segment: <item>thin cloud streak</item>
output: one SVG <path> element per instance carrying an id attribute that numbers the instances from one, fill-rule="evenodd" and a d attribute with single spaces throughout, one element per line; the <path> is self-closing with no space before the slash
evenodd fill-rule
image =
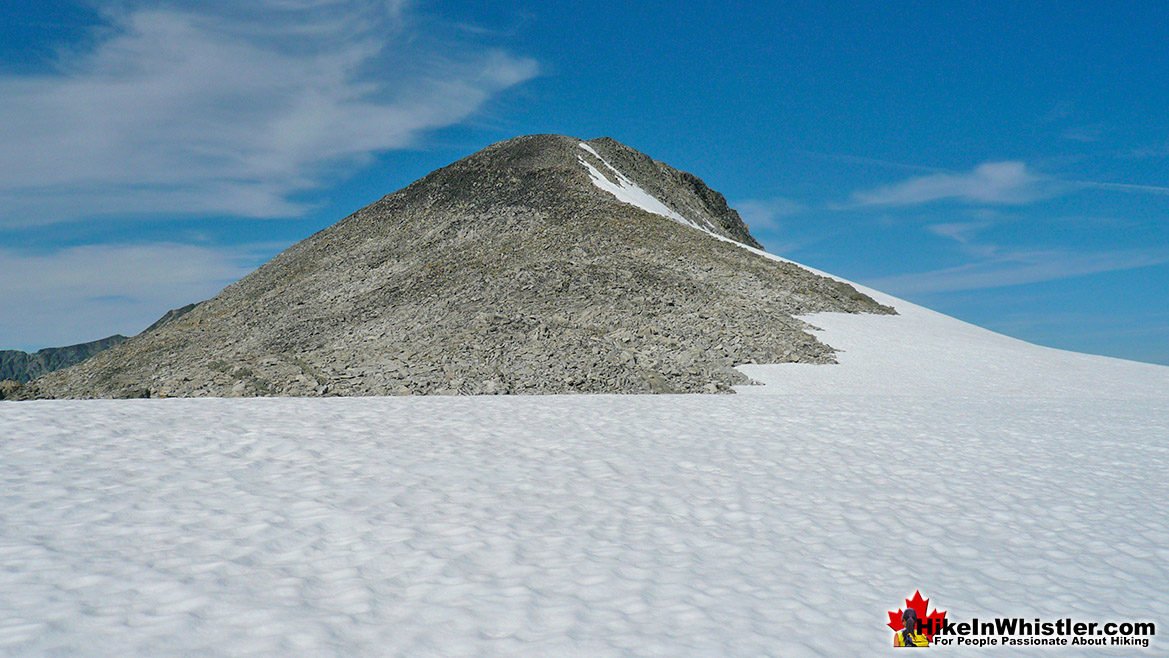
<path id="1" fill-rule="evenodd" d="M 935 173 L 954 173 L 950 170 L 936 167 L 899 162 L 864 156 L 840 153 L 827 153 L 810 150 L 800 150 L 797 152 L 816 157 L 831 160 L 859 164 L 875 165 L 888 168 Z"/>
<path id="2" fill-rule="evenodd" d="M 1169 187 L 1160 186 L 1118 183 L 1060 179 L 1061 182 L 1079 187 L 1112 190 L 1131 192 L 1145 192 L 1157 194 L 1169 194 Z"/>
<path id="3" fill-rule="evenodd" d="M 945 200 L 953 200 L 982 204 L 1021 205 L 1048 198 L 1073 189 L 1094 189 L 1161 194 L 1169 194 L 1169 187 L 1161 186 L 1069 179 L 1040 175 L 1030 170 L 1025 163 L 1017 161 L 999 161 L 980 164 L 970 172 L 957 172 L 941 170 L 871 190 L 852 193 L 852 203 L 832 206 L 836 209 L 849 209 L 867 206 L 909 206 Z"/>
<path id="4" fill-rule="evenodd" d="M 854 206 L 906 206 L 951 199 L 986 204 L 1022 204 L 1050 196 L 1056 192 L 1055 181 L 1037 175 L 1030 171 L 1024 163 L 1015 161 L 986 162 L 967 173 L 938 172 L 912 178 L 897 184 L 881 187 L 871 191 L 853 193 Z"/>
<path id="5" fill-rule="evenodd" d="M 95 212 L 221 214 L 255 217 L 286 217 L 306 210 L 293 195 L 317 186 L 382 151 L 414 146 L 425 132 L 465 121 L 498 93 L 536 76 L 539 68 L 533 60 L 468 45 L 459 59 L 434 57 L 421 46 L 426 35 L 407 32 L 411 23 L 401 3 L 372 0 L 268 0 L 238 8 L 220 2 L 202 3 L 195 9 L 140 3 L 105 8 L 109 25 L 92 50 L 63 54 L 52 73 L 0 78 L 0 228 L 75 220 Z"/>
<path id="6" fill-rule="evenodd" d="M 867 281 L 866 285 L 899 296 L 997 288 L 1064 279 L 1084 275 L 1141 268 L 1169 263 L 1169 250 L 1121 250 L 1091 253 L 1080 253 L 1056 250 L 1046 251 L 1021 251 L 1002 253 L 992 249 L 996 254 L 995 258 L 981 262 L 923 272 L 898 275 Z"/>
<path id="7" fill-rule="evenodd" d="M 970 222 L 952 222 L 933 224 L 926 227 L 928 231 L 934 234 L 951 239 L 963 244 L 969 244 L 975 235 L 990 225 L 990 222 L 980 221 L 972 221 Z"/>

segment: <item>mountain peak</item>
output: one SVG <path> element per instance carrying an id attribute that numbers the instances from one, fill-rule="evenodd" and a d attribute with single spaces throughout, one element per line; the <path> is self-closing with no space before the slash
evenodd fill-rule
<path id="1" fill-rule="evenodd" d="M 537 134 L 518 137 L 496 143 L 421 179 L 401 192 L 414 199 L 450 197 L 464 206 L 509 205 L 519 202 L 550 208 L 580 203 L 579 194 L 595 195 L 607 202 L 623 203 L 756 248 L 763 248 L 750 234 L 746 226 L 720 193 L 710 188 L 698 176 L 675 169 L 609 137 L 586 140 L 555 134 Z"/>
<path id="2" fill-rule="evenodd" d="M 434 172 L 296 244 L 210 300 L 75 367 L 47 375 L 29 384 L 27 395 L 53 397 L 425 394 L 429 393 L 716 392 L 747 381 L 734 365 L 790 361 L 832 363 L 834 349 L 816 340 L 798 315 L 820 311 L 892 313 L 854 288 L 789 263 L 775 262 L 743 247 L 758 247 L 726 200 L 699 180 L 607 137 L 585 141 L 561 135 L 531 135 L 497 143 Z"/>

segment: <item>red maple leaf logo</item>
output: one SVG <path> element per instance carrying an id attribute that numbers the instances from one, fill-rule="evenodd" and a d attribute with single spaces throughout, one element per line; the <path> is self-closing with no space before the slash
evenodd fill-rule
<path id="1" fill-rule="evenodd" d="M 941 627 L 946 615 L 946 611 L 938 612 L 935 607 L 933 612 L 926 615 L 929 599 L 923 599 L 919 591 L 915 591 L 914 599 L 905 599 L 906 607 L 911 608 L 916 612 L 918 620 L 922 621 L 921 630 L 931 643 L 935 634 Z M 888 626 L 895 631 L 901 631 L 904 627 L 902 616 L 904 609 L 900 608 L 896 612 L 888 611 L 889 621 Z"/>

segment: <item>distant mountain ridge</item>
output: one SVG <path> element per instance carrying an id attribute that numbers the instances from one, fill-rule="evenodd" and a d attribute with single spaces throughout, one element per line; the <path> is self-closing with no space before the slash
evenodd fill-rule
<path id="1" fill-rule="evenodd" d="M 16 350 L 0 350 L 0 381 L 14 381 L 22 384 L 47 373 L 73 366 L 128 339 L 125 335 L 117 334 L 93 341 L 62 347 L 44 348 L 33 353 Z M 194 308 L 197 304 L 193 303 L 177 309 L 170 310 L 144 330 L 143 333 L 153 331 L 171 322 Z M 15 390 L 15 386 L 9 385 L 9 388 Z"/>
<path id="2" fill-rule="evenodd" d="M 733 367 L 743 363 L 791 362 L 832 363 L 834 350 L 815 339 L 798 315 L 822 311 L 895 313 L 847 284 L 751 252 L 758 244 L 725 198 L 694 175 L 674 169 L 608 137 L 585 141 L 561 135 L 532 135 L 497 143 L 432 173 L 298 243 L 208 301 L 81 364 L 37 379 L 24 388 L 24 397 L 89 397 L 557 393 L 724 392 L 748 380 Z"/>
<path id="3" fill-rule="evenodd" d="M 74 365 L 127 339 L 121 333 L 97 340 L 63 347 L 45 348 L 32 353 L 16 350 L 0 350 L 0 380 L 10 380 L 25 382 L 53 371 Z"/>

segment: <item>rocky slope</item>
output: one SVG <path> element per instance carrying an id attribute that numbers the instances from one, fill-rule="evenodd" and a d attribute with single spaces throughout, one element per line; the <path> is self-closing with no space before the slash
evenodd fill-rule
<path id="1" fill-rule="evenodd" d="M 172 309 L 168 311 L 161 317 L 145 329 L 143 333 L 154 331 L 176 320 L 196 307 L 197 303 L 191 303 L 176 309 Z"/>
<path id="2" fill-rule="evenodd" d="M 808 334 L 799 314 L 821 311 L 893 313 L 851 287 L 792 265 L 764 259 L 739 245 L 758 246 L 734 210 L 696 176 L 679 171 L 606 137 L 586 142 L 558 135 L 535 135 L 500 142 L 425 177 L 295 245 L 214 298 L 79 365 L 35 380 L 23 389 L 25 397 L 69 397 L 552 393 L 573 392 L 715 392 L 746 379 L 731 367 L 745 362 L 833 362 L 833 350 Z"/>

